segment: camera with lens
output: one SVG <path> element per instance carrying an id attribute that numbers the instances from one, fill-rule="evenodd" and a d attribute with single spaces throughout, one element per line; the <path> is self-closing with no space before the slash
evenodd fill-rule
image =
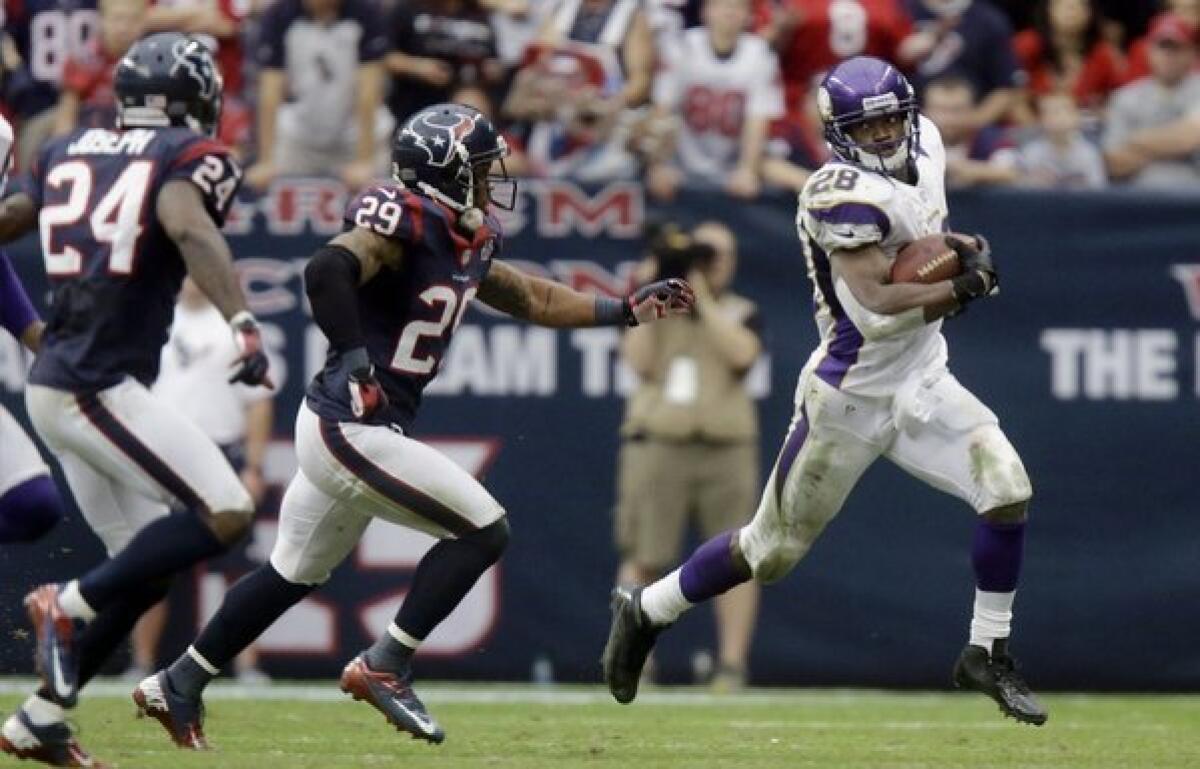
<path id="1" fill-rule="evenodd" d="M 656 279 L 685 278 L 693 270 L 706 270 L 711 264 L 715 256 L 715 250 L 708 244 L 695 241 L 691 235 L 672 222 L 653 226 L 647 232 L 650 253 L 657 266 Z"/>

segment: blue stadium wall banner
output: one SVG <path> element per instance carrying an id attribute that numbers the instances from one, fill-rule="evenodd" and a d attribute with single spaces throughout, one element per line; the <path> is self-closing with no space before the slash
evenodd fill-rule
<path id="1" fill-rule="evenodd" d="M 1197 461 L 1200 415 L 1200 198 L 1115 192 L 1066 194 L 1007 191 L 962 193 L 951 198 L 951 226 L 988 235 L 1002 273 L 1002 294 L 945 324 L 952 372 L 994 410 L 1028 468 L 1035 489 L 1012 642 L 1030 680 L 1047 689 L 1199 689 L 1200 678 L 1200 525 Z M 618 566 L 612 543 L 617 428 L 634 378 L 618 361 L 616 329 L 548 330 L 521 324 L 477 306 L 468 312 L 438 378 L 431 386 L 414 432 L 482 479 L 509 513 L 514 535 L 508 552 L 421 650 L 421 678 L 525 679 L 548 659 L 558 681 L 596 681 L 608 623 L 607 596 Z M 970 559 L 973 512 L 880 460 L 812 551 L 786 580 L 765 590 L 751 662 L 754 683 L 942 687 L 967 633 L 974 587 Z M 642 254 L 641 230 L 649 217 L 691 224 L 710 218 L 728 223 L 739 237 L 741 260 L 736 289 L 759 304 L 767 329 L 767 352 L 747 380 L 760 407 L 763 457 L 773 458 L 788 424 L 796 376 L 816 341 L 811 292 L 795 230 L 795 198 L 783 194 L 736 206 L 722 195 L 686 190 L 670 205 L 651 205 L 635 183 L 584 188 L 567 182 L 529 182 L 506 221 L 505 260 L 585 290 L 621 294 Z M 347 193 L 335 180 L 280 180 L 265 195 L 240 200 L 226 228 L 249 299 L 279 360 L 276 434 L 267 465 L 273 492 L 258 521 L 251 556 L 269 553 L 281 491 L 295 467 L 289 431 L 306 381 L 322 364 L 325 341 L 310 319 L 301 282 L 305 258 L 341 226 Z M 262 640 L 263 666 L 276 675 L 333 677 L 348 658 L 386 628 L 430 539 L 377 521 L 328 584 L 285 616 Z M 42 543 L 0 549 L 0 674 L 33 672 L 21 596 L 35 583 L 73 577 L 102 557 L 99 544 L 76 511 Z M 180 579 L 163 654 L 178 654 L 247 564 L 220 564 Z M 692 611 L 660 644 L 659 665 L 665 680 L 687 681 L 695 653 L 714 648 L 711 610 Z M 21 394 L 27 359 L 6 334 L 0 341 L 0 401 L 27 426 Z M 36 237 L 7 249 L 37 301 L 44 307 L 45 285 Z"/>

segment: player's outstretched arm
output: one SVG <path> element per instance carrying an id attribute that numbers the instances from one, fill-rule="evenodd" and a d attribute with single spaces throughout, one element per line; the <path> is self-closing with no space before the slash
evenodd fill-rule
<path id="1" fill-rule="evenodd" d="M 268 372 L 269 364 L 264 351 L 257 322 L 249 311 L 232 263 L 232 255 L 224 238 L 206 208 L 200 191 L 191 180 L 176 179 L 167 183 L 157 196 L 156 213 L 166 233 L 177 246 L 186 265 L 189 276 L 229 322 L 233 330 L 240 354 L 233 364 L 237 367 L 230 381 L 273 388 Z"/>
<path id="2" fill-rule="evenodd" d="M 31 197 L 24 193 L 17 193 L 0 201 L 0 243 L 6 243 L 15 240 L 36 227 L 37 223 L 37 208 Z"/>
<path id="3" fill-rule="evenodd" d="M 623 298 L 618 299 L 577 291 L 564 284 L 527 274 L 497 259 L 480 285 L 477 298 L 492 307 L 512 316 L 539 325 L 553 327 L 634 326 L 674 314 L 690 313 L 694 302 L 693 290 L 685 281 L 674 279 L 654 282 Z"/>

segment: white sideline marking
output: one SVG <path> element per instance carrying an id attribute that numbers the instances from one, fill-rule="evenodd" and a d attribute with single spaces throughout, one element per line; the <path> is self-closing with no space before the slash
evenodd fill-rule
<path id="1" fill-rule="evenodd" d="M 717 695 L 701 690 L 680 687 L 649 690 L 639 694 L 637 703 L 706 706 L 717 704 L 733 705 L 782 704 L 859 705 L 866 699 L 883 697 L 903 701 L 905 705 L 942 705 L 947 694 L 932 692 L 888 692 L 873 690 L 845 690 L 759 689 L 736 694 Z M 418 685 L 422 699 L 428 702 L 483 704 L 525 703 L 536 704 L 606 704 L 614 702 L 608 692 L 600 687 L 571 686 L 469 685 L 432 682 Z M 205 691 L 205 700 L 339 701 L 348 697 L 339 690 L 335 678 L 326 683 L 312 684 L 277 683 L 263 686 L 246 686 L 231 682 L 217 682 Z M 128 697 L 137 683 L 109 678 L 102 678 L 88 684 L 82 696 Z M 37 680 L 30 678 L 0 678 L 0 695 L 25 695 L 37 687 Z"/>

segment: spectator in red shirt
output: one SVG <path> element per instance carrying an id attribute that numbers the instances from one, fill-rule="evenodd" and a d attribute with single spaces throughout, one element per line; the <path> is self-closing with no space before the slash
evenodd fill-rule
<path id="1" fill-rule="evenodd" d="M 1129 83 L 1151 74 L 1148 54 L 1148 50 L 1152 43 L 1150 39 L 1151 35 L 1148 31 L 1147 34 L 1131 43 L 1127 62 L 1124 74 L 1123 83 Z M 1200 28 L 1200 0 L 1167 0 L 1164 4 L 1164 10 L 1172 12 L 1190 23 L 1193 27 Z M 1196 67 L 1200 67 L 1199 59 Z"/>
<path id="2" fill-rule="evenodd" d="M 870 55 L 900 63 L 900 44 L 911 32 L 911 23 L 899 0 L 755 0 L 755 27 L 778 53 L 785 90 L 785 103 L 791 122 L 802 122 L 804 99 L 814 76 L 830 69 L 843 59 L 858 55 Z"/>
<path id="3" fill-rule="evenodd" d="M 1040 0 L 1035 11 L 1035 26 L 1017 34 L 1013 42 L 1018 60 L 1027 77 L 1027 96 L 1041 96 L 1054 91 L 1064 91 L 1071 94 L 1080 108 L 1093 111 L 1101 109 L 1109 94 L 1120 85 L 1122 65 L 1120 53 L 1101 36 L 1101 21 L 1090 0 Z M 1028 97 L 1020 105 L 1018 117 L 1024 123 L 1034 122 Z"/>
<path id="4" fill-rule="evenodd" d="M 55 136 L 65 134 L 81 125 L 107 127 L 114 125 L 116 112 L 112 81 L 113 70 L 120 58 L 142 34 L 142 22 L 146 12 L 146 0 L 102 0 L 99 4 L 100 20 L 100 34 L 85 49 L 74 52 L 67 59 L 63 70 L 61 95 L 58 103 L 54 129 Z"/>

